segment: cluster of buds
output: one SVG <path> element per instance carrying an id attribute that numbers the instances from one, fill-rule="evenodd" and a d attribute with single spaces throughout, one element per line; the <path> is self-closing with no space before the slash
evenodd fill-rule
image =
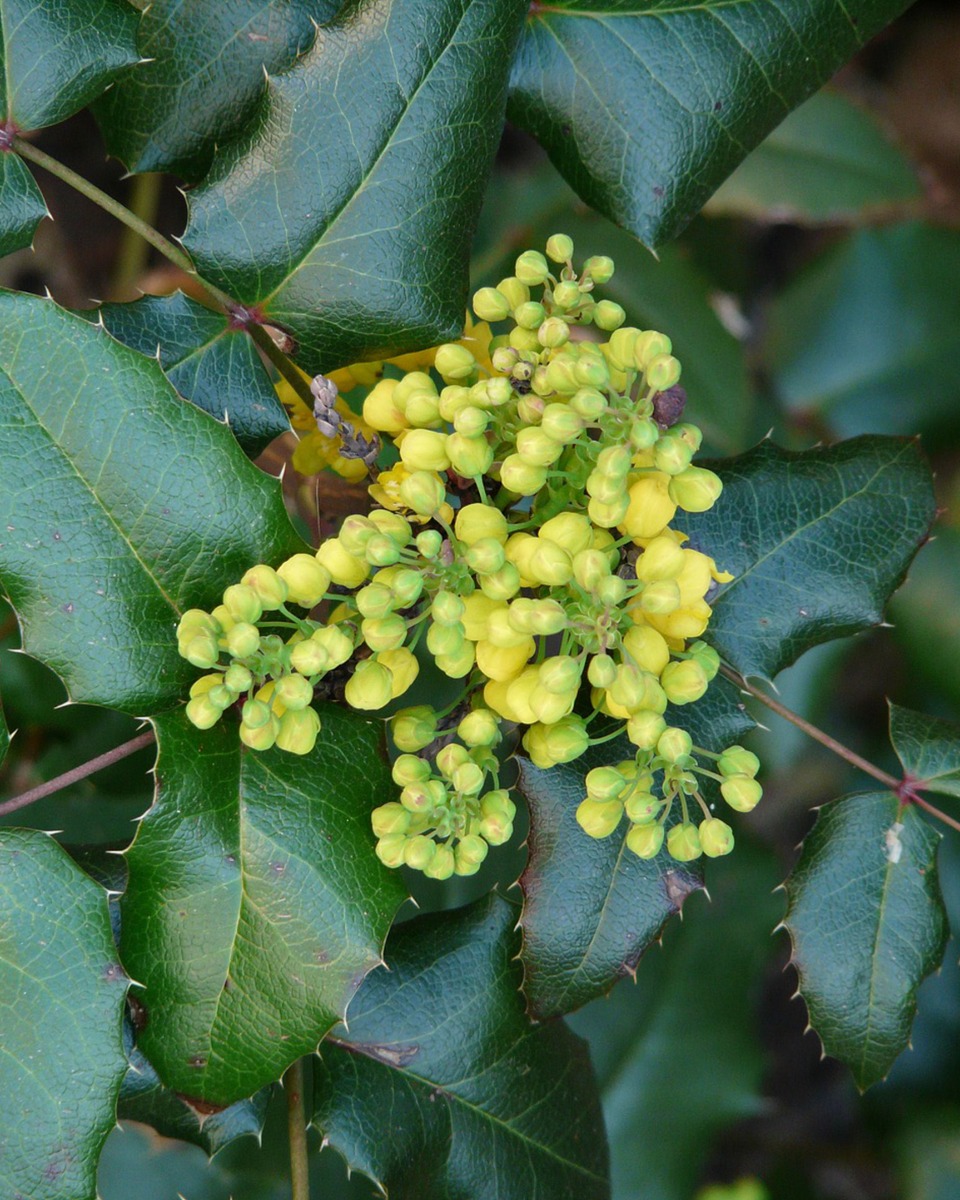
<path id="1" fill-rule="evenodd" d="M 409 691 L 426 656 L 450 679 L 462 681 L 457 699 L 442 712 L 422 703 L 395 713 L 389 720 L 400 799 L 374 810 L 377 854 L 390 867 L 404 863 L 436 878 L 475 872 L 489 849 L 510 838 L 515 806 L 500 785 L 498 747 L 508 730 L 521 729 L 524 749 L 539 768 L 572 762 L 590 747 L 625 732 L 635 758 L 590 771 L 576 819 L 591 837 L 608 836 L 628 816 L 627 846 L 643 858 L 665 850 L 679 861 L 730 852 L 734 840 L 729 825 L 712 816 L 697 779 L 711 777 L 730 806 L 744 812 L 759 800 L 755 757 L 737 746 L 717 755 L 693 746 L 687 731 L 667 724 L 666 709 L 699 701 L 720 667 L 717 654 L 703 639 L 716 586 L 730 579 L 672 523 L 678 512 L 705 512 L 718 498 L 722 484 L 714 472 L 692 465 L 701 431 L 681 419 L 680 365 L 665 334 L 626 326 L 622 307 L 593 293 L 614 274 L 611 259 L 597 255 L 575 272 L 570 238 L 556 234 L 540 252 L 521 253 L 512 276 L 474 295 L 475 323 L 460 343 L 441 346 L 401 377 L 380 377 L 364 397 L 362 426 L 396 448 L 400 459 L 369 487 L 378 508 L 352 517 L 311 556 L 298 555 L 276 571 L 255 567 L 212 614 L 187 614 L 181 625 L 181 650 L 195 665 L 217 671 L 198 682 L 187 713 L 196 724 L 211 723 L 243 694 L 241 736 L 252 748 L 310 749 L 317 732 L 306 735 L 311 692 L 331 669 L 347 675 L 342 698 L 354 708 L 378 712 Z M 268 624 L 287 633 L 262 633 L 256 623 L 266 610 L 278 616 Z M 323 603 L 322 619 L 290 611 Z M 496 336 L 487 324 L 511 318 L 512 327 Z"/>

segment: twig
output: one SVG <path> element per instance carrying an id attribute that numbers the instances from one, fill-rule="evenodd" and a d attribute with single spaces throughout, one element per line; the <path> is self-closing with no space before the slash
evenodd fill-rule
<path id="1" fill-rule="evenodd" d="M 291 1200 L 309 1200 L 309 1167 L 306 1122 L 303 1092 L 304 1084 L 302 1059 L 298 1059 L 287 1070 L 283 1079 L 287 1100 L 290 1154 Z"/>
<path id="2" fill-rule="evenodd" d="M 914 791 L 908 788 L 903 796 L 926 811 L 931 815 L 960 833 L 960 822 L 947 814 L 923 798 Z"/>
<path id="3" fill-rule="evenodd" d="M 0 817 L 31 804 L 79 781 L 115 763 L 149 745 L 154 741 L 154 733 L 148 730 L 132 739 L 42 784 L 0 804 Z"/>
<path id="4" fill-rule="evenodd" d="M 141 232 L 126 225 L 121 238 L 111 286 L 112 298 L 127 299 L 139 280 L 147 263 L 149 243 L 144 239 Z M 134 176 L 130 196 L 130 211 L 137 217 L 152 227 L 155 223 L 160 199 L 162 176 L 155 172 L 146 172 Z"/>

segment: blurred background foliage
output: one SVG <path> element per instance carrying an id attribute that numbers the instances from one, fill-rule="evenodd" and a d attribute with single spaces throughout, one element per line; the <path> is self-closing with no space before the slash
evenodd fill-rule
<path id="1" fill-rule="evenodd" d="M 793 449 L 867 433 L 918 435 L 933 465 L 943 515 L 892 607 L 889 628 L 812 651 L 776 680 L 781 700 L 878 765 L 892 769 L 884 697 L 920 711 L 960 719 L 960 8 L 952 1 L 922 0 L 769 137 L 722 187 L 687 231 L 656 257 L 578 202 L 533 142 L 512 130 L 505 137 L 476 238 L 474 283 L 496 283 L 518 251 L 560 229 L 574 236 L 578 253 L 611 253 L 618 269 L 607 294 L 624 305 L 634 323 L 667 331 L 683 364 L 691 417 L 704 428 L 710 454 L 734 455 L 767 435 Z M 765 799 L 732 859 L 709 864 L 709 900 L 697 894 L 628 981 L 572 1018 L 575 1029 L 590 1040 L 605 1099 L 617 1200 L 957 1200 L 960 1180 L 960 837 L 948 829 L 941 850 L 941 877 L 954 934 L 942 972 L 922 985 L 912 1047 L 883 1082 L 861 1098 L 844 1068 L 822 1056 L 796 990 L 785 934 L 770 935 L 784 908 L 775 886 L 787 872 L 816 806 L 866 785 L 865 779 L 781 720 L 765 712 L 752 744 L 764 762 Z M 103 1200 L 148 1200 L 271 1200 L 288 1194 L 282 1099 L 272 1098 L 261 1147 L 247 1136 L 207 1161 L 203 1150 L 129 1122 L 111 1136 L 100 1169 Z M 56 221 L 42 224 L 35 247 L 0 263 L 0 283 L 26 290 L 49 289 L 66 306 L 169 290 L 183 281 L 128 243 L 104 214 L 51 182 L 47 195 Z M 0 777 L 4 795 L 16 794 L 134 736 L 136 721 L 70 704 L 60 683 L 40 665 L 16 653 L 16 621 L 0 617 L 0 671 L 8 726 L 17 731 Z M 149 749 L 33 807 L 29 820 L 90 853 L 124 846 L 150 800 Z M 140 186 L 162 232 L 179 234 L 186 212 L 174 179 L 130 183 L 105 155 L 93 121 L 83 114 L 43 135 L 46 148 L 125 201 Z M 298 483 L 288 473 L 289 498 L 308 525 L 330 526 L 346 508 L 342 481 L 325 477 Z M 509 888 L 522 866 L 521 853 L 501 857 L 460 892 L 420 886 L 423 907 L 454 906 L 495 884 Z M 338 1156 L 325 1150 L 315 1165 L 314 1195 L 332 1200 L 372 1195 L 369 1180 L 349 1179 Z M 275 470 L 290 448 L 285 442 L 270 448 L 263 463 Z"/>

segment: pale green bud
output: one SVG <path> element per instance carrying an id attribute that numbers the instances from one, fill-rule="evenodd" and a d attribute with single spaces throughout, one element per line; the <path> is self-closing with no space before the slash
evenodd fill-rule
<path id="1" fill-rule="evenodd" d="M 411 820 L 411 814 L 400 804 L 396 802 L 390 802 L 372 810 L 371 821 L 374 834 L 378 839 L 394 833 L 406 833 L 410 826 Z"/>
<path id="2" fill-rule="evenodd" d="M 202 730 L 210 729 L 220 719 L 223 709 L 211 700 L 209 693 L 205 693 L 190 700 L 186 706 L 186 715 L 189 721 L 196 727 Z"/>
<path id="3" fill-rule="evenodd" d="M 497 289 L 490 287 L 485 287 L 478 290 L 473 297 L 473 311 L 481 321 L 496 322 L 505 320 L 510 313 L 510 307 L 507 298 Z"/>
<path id="4" fill-rule="evenodd" d="M 504 295 L 508 302 L 512 311 L 516 310 L 519 306 L 530 299 L 530 292 L 528 284 L 515 276 L 509 276 L 497 283 L 497 290 Z"/>
<path id="5" fill-rule="evenodd" d="M 589 836 L 598 839 L 604 838 L 612 834 L 619 824 L 623 815 L 623 805 L 618 799 L 600 800 L 588 797 L 579 804 L 575 814 L 577 822 Z"/>
<path id="6" fill-rule="evenodd" d="M 519 571 L 513 563 L 505 562 L 498 570 L 481 576 L 479 580 L 480 588 L 483 594 L 495 600 L 508 600 L 515 596 L 520 589 L 521 579 Z"/>
<path id="7" fill-rule="evenodd" d="M 239 727 L 239 736 L 241 741 L 251 749 L 260 752 L 270 749 L 276 742 L 280 728 L 280 721 L 271 713 L 268 720 L 263 724 L 254 726 L 242 721 Z"/>
<path id="8" fill-rule="evenodd" d="M 256 654 L 260 647 L 260 632 L 256 625 L 241 622 L 237 624 L 226 634 L 225 641 L 228 652 L 235 658 L 246 658 Z"/>
<path id="9" fill-rule="evenodd" d="M 395 600 L 395 608 L 407 608 L 414 604 L 421 596 L 424 585 L 424 578 L 420 571 L 409 568 L 403 568 L 391 576 L 389 586 Z"/>
<path id="10" fill-rule="evenodd" d="M 518 454 L 510 454 L 503 461 L 501 468 L 501 482 L 507 490 L 522 496 L 533 496 L 542 489 L 546 481 L 546 468 L 528 463 Z"/>
<path id="11" fill-rule="evenodd" d="M 518 326 L 530 330 L 536 330 L 543 324 L 547 315 L 546 310 L 540 302 L 528 301 L 514 310 L 513 317 Z"/>
<path id="12" fill-rule="evenodd" d="M 568 235 L 562 234 L 555 234 L 548 238 L 546 245 L 547 256 L 556 263 L 561 264 L 569 262 L 573 255 L 574 249 L 574 243 Z"/>
<path id="13" fill-rule="evenodd" d="M 467 563 L 473 571 L 482 574 L 490 574 L 500 569 L 506 561 L 503 542 L 495 538 L 481 538 L 468 547 L 465 556 Z"/>
<path id="14" fill-rule="evenodd" d="M 513 823 L 498 813 L 482 819 L 479 826 L 479 834 L 489 845 L 494 847 L 502 845 L 509 841 L 513 831 Z"/>
<path id="15" fill-rule="evenodd" d="M 308 754 L 314 748 L 321 726 L 320 718 L 314 709 L 309 707 L 298 710 L 288 710 L 280 718 L 275 744 L 279 749 L 300 755 Z"/>
<path id="16" fill-rule="evenodd" d="M 426 559 L 436 558 L 442 548 L 443 536 L 438 530 L 426 530 L 417 535 L 415 542 L 418 552 Z"/>
<path id="17" fill-rule="evenodd" d="M 486 773 L 473 761 L 467 761 L 454 768 L 451 774 L 451 781 L 455 790 L 463 795 L 477 795 L 482 789 Z"/>
<path id="18" fill-rule="evenodd" d="M 426 470 L 416 470 L 401 482 L 399 489 L 400 497 L 404 504 L 421 516 L 432 517 L 441 509 L 446 500 L 445 488 L 439 477 Z"/>
<path id="19" fill-rule="evenodd" d="M 374 582 L 359 589 L 355 598 L 357 609 L 363 617 L 379 617 L 388 615 L 393 611 L 395 604 L 393 590 L 382 583 Z"/>
<path id="20" fill-rule="evenodd" d="M 249 699 L 243 704 L 241 720 L 243 724 L 251 729 L 258 729 L 268 724 L 272 716 L 271 708 L 267 703 L 256 699 Z"/>
<path id="21" fill-rule="evenodd" d="M 524 284 L 530 286 L 536 286 L 545 282 L 550 272 L 549 266 L 543 255 L 533 250 L 528 250 L 521 254 L 516 261 L 515 270 L 517 279 Z M 498 287 L 503 290 L 502 282 Z"/>
<path id="22" fill-rule="evenodd" d="M 567 404 L 556 403 L 545 406 L 541 422 L 541 428 L 548 436 L 561 443 L 568 444 L 576 440 L 583 428 L 583 419 L 572 409 Z"/>
<path id="23" fill-rule="evenodd" d="M 617 666 L 615 661 L 609 654 L 596 654 L 591 658 L 588 668 L 588 680 L 593 686 L 606 689 L 612 686 L 617 676 Z"/>
<path id="24" fill-rule="evenodd" d="M 281 702 L 287 709 L 296 710 L 305 709 L 313 700 L 313 688 L 305 677 L 299 674 L 291 674 L 284 676 L 276 682 L 273 696 Z"/>
<path id="25" fill-rule="evenodd" d="M 472 761 L 468 750 L 463 745 L 453 742 L 440 749 L 436 757 L 436 767 L 445 777 L 450 778 L 457 767 Z"/>
<path id="26" fill-rule="evenodd" d="M 649 330 L 637 335 L 633 345 L 633 360 L 638 369 L 645 370 L 654 359 L 671 355 L 672 343 L 669 337 L 654 330 Z"/>
<path id="27" fill-rule="evenodd" d="M 537 333 L 537 337 L 540 344 L 548 348 L 557 348 L 566 344 L 569 340 L 570 331 L 567 323 L 559 317 L 550 317 L 541 324 Z"/>
<path id="28" fill-rule="evenodd" d="M 702 850 L 697 827 L 688 822 L 682 822 L 672 827 L 667 834 L 667 850 L 671 857 L 680 862 L 691 862 L 701 856 Z"/>
<path id="29" fill-rule="evenodd" d="M 436 853 L 437 843 L 431 838 L 421 835 L 408 839 L 404 848 L 403 858 L 406 865 L 418 870 L 423 870 L 430 864 Z"/>
<path id="30" fill-rule="evenodd" d="M 216 636 L 210 632 L 201 632 L 193 636 L 187 641 L 181 645 L 180 652 L 191 664 L 201 669 L 208 669 L 216 664 L 219 658 L 219 648 Z"/>
<path id="31" fill-rule="evenodd" d="M 557 694 L 566 694 L 579 687 L 583 663 L 574 658 L 566 655 L 560 655 L 545 659 L 540 665 L 538 672 L 540 684 L 546 691 Z"/>
<path id="32" fill-rule="evenodd" d="M 375 848 L 376 855 L 384 865 L 390 868 L 398 868 L 404 861 L 404 852 L 407 839 L 405 833 L 390 833 L 379 839 Z"/>
<path id="33" fill-rule="evenodd" d="M 626 727 L 627 736 L 631 743 L 641 750 L 653 750 L 666 729 L 666 723 L 662 714 L 653 710 L 643 709 L 631 714 Z"/>
<path id="34" fill-rule="evenodd" d="M 590 256 L 585 262 L 583 270 L 584 276 L 590 278 L 597 284 L 606 284 L 614 275 L 614 262 L 609 256 Z"/>
<path id="35" fill-rule="evenodd" d="M 620 305 L 608 300 L 602 300 L 595 307 L 593 317 L 595 325 L 603 331 L 613 331 L 622 326 L 626 318 L 625 310 Z"/>
<path id="36" fill-rule="evenodd" d="M 379 532 L 368 540 L 364 552 L 364 556 L 367 562 L 374 566 L 385 567 L 395 565 L 400 559 L 401 549 L 393 538 Z"/>
<path id="37" fill-rule="evenodd" d="M 649 824 L 655 820 L 662 806 L 662 801 L 649 792 L 637 790 L 631 794 L 625 803 L 625 810 L 629 820 L 633 823 L 638 825 Z"/>
<path id="38" fill-rule="evenodd" d="M 457 727 L 457 734 L 464 744 L 470 747 L 491 746 L 496 745 L 500 739 L 500 733 L 499 729 L 500 719 L 494 712 L 485 708 L 477 708 L 465 716 L 459 723 Z"/>
<path id="39" fill-rule="evenodd" d="M 313 555 L 303 554 L 296 554 L 281 564 L 277 571 L 278 576 L 286 583 L 288 590 L 288 599 L 298 605 L 308 609 L 312 608 L 322 600 L 331 582 L 330 573 L 317 560 Z"/>
<path id="40" fill-rule="evenodd" d="M 690 757 L 692 750 L 692 739 L 686 731 L 676 727 L 668 727 L 659 737 L 656 748 L 657 754 L 669 763 L 683 765 L 683 761 Z"/>
<path id="41" fill-rule="evenodd" d="M 548 466 L 553 464 L 559 457 L 564 447 L 537 425 L 521 429 L 518 433 L 516 439 L 517 452 L 524 462 L 537 466 Z"/>
<path id="42" fill-rule="evenodd" d="M 459 344 L 452 343 L 442 345 L 437 349 L 434 364 L 437 371 L 447 382 L 468 379 L 476 369 L 476 360 L 470 350 Z"/>
<path id="43" fill-rule="evenodd" d="M 760 767 L 760 762 L 756 755 L 739 745 L 732 745 L 723 751 L 718 761 L 717 766 L 720 773 L 725 776 L 744 775 L 751 778 L 755 777 Z"/>
<path id="44" fill-rule="evenodd" d="M 623 777 L 614 767 L 596 767 L 587 773 L 585 781 L 587 794 L 590 799 L 601 801 L 605 801 L 618 798 L 626 785 Z"/>
<path id="45" fill-rule="evenodd" d="M 732 775 L 725 779 L 720 788 L 724 799 L 730 807 L 740 812 L 749 812 L 756 807 L 762 795 L 762 787 L 756 780 L 745 775 Z"/>
<path id="46" fill-rule="evenodd" d="M 486 857 L 489 849 L 487 842 L 479 836 L 469 835 L 458 842 L 454 852 L 456 873 L 463 876 L 475 874 L 481 864 Z"/>
<path id="47" fill-rule="evenodd" d="M 453 850 L 447 845 L 437 845 L 434 856 L 423 869 L 424 876 L 441 881 L 448 879 L 453 875 L 455 868 L 455 859 Z"/>
<path id="48" fill-rule="evenodd" d="M 693 452 L 689 445 L 680 438 L 664 435 L 658 441 L 654 450 L 654 464 L 657 469 L 671 475 L 678 475 L 690 465 Z"/>
<path id="49" fill-rule="evenodd" d="M 664 391 L 676 385 L 679 381 L 681 373 L 681 366 L 678 360 L 671 355 L 666 354 L 656 356 L 646 367 L 646 381 L 649 386 L 659 391 Z"/>
<path id="50" fill-rule="evenodd" d="M 375 652 L 394 649 L 401 647 L 406 639 L 408 629 L 406 621 L 398 614 L 394 613 L 384 617 L 364 619 L 361 623 L 361 635 L 365 643 Z"/>
<path id="51" fill-rule="evenodd" d="M 670 498 L 683 510 L 689 512 L 701 512 L 709 510 L 720 496 L 722 489 L 722 480 L 713 472 L 704 468 L 689 466 L 679 474 L 672 477 L 668 486 Z"/>
<path id="52" fill-rule="evenodd" d="M 431 614 L 433 621 L 440 625 L 456 626 L 460 624 L 465 612 L 465 606 L 462 598 L 453 592 L 440 590 L 434 598 L 431 605 Z"/>
<path id="53" fill-rule="evenodd" d="M 392 697 L 392 675 L 388 668 L 372 659 L 367 659 L 358 663 L 355 671 L 346 685 L 344 693 L 345 700 L 351 707 L 362 710 L 376 710 L 385 706 Z"/>
<path id="54" fill-rule="evenodd" d="M 253 676 L 249 669 L 235 661 L 226 671 L 223 678 L 224 685 L 236 696 L 249 690 L 253 683 Z"/>
<path id="55" fill-rule="evenodd" d="M 473 478 L 484 475 L 492 466 L 494 459 L 494 449 L 483 436 L 467 436 L 459 431 L 447 436 L 446 449 L 452 469 L 465 478 Z"/>
<path id="56" fill-rule="evenodd" d="M 490 413 L 481 408 L 472 405 L 468 405 L 458 411 L 454 418 L 453 424 L 456 431 L 465 437 L 470 438 L 478 437 L 484 433 L 490 421 Z"/>
<path id="57" fill-rule="evenodd" d="M 242 578 L 241 582 L 251 588 L 258 595 L 264 610 L 270 610 L 278 608 L 287 601 L 288 593 L 288 586 L 273 569 L 264 564 L 259 564 L 246 572 Z"/>
<path id="58" fill-rule="evenodd" d="M 390 721 L 390 731 L 392 740 L 397 749 L 406 752 L 415 752 L 424 748 L 437 738 L 437 714 L 430 706 L 421 705 L 400 710 Z"/>
<path id="59" fill-rule="evenodd" d="M 243 584 L 235 584 L 226 588 L 223 594 L 223 602 L 234 622 L 256 623 L 261 617 L 264 610 L 257 592 L 253 588 Z"/>
<path id="60" fill-rule="evenodd" d="M 660 677 L 660 681 L 669 702 L 676 705 L 688 704 L 700 699 L 706 693 L 709 682 L 702 666 L 694 658 L 680 661 L 673 660 L 665 666 Z"/>
<path id="61" fill-rule="evenodd" d="M 406 753 L 398 756 L 392 767 L 392 779 L 397 786 L 404 787 L 414 783 L 421 783 L 429 779 L 431 772 L 430 765 L 424 760 L 411 753 Z"/>
<path id="62" fill-rule="evenodd" d="M 698 831 L 700 843 L 703 853 L 709 857 L 719 857 L 730 853 L 734 846 L 734 836 L 731 827 L 721 820 L 715 818 L 711 818 L 701 823 Z"/>
<path id="63" fill-rule="evenodd" d="M 585 421 L 590 422 L 594 421 L 606 411 L 607 405 L 607 400 L 599 391 L 591 387 L 582 387 L 570 398 L 569 407 Z"/>
<path id="64" fill-rule="evenodd" d="M 635 824 L 628 832 L 626 839 L 627 846 L 634 854 L 644 859 L 653 859 L 659 852 L 664 842 L 664 828 L 658 824 Z"/>

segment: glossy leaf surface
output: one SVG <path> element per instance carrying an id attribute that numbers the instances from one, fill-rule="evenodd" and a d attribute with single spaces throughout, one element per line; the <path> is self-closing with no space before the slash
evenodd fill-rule
<path id="1" fill-rule="evenodd" d="M 536 136 L 580 197 L 652 246 L 667 241 L 682 229 L 735 166 L 797 105 L 823 84 L 865 41 L 907 7 L 907 0 L 786 0 L 773 7 L 756 0 L 733 4 L 719 0 L 560 0 L 556 3 L 532 5 L 511 76 L 508 116 Z"/>
<path id="2" fill-rule="evenodd" d="M 271 79 L 251 135 L 223 151 L 207 183 L 191 194 L 190 219 L 184 240 L 202 275 L 248 306 L 259 306 L 271 322 L 291 332 L 300 345 L 300 364 L 311 373 L 393 351 L 422 348 L 459 334 L 463 322 L 469 246 L 489 166 L 499 137 L 509 62 L 525 6 L 518 0 L 495 4 L 482 0 L 359 0 L 318 33 L 315 43 L 288 72 Z"/>
<path id="3" fill-rule="evenodd" d="M 640 964 L 635 983 L 622 981 L 608 998 L 597 1000 L 571 1019 L 574 1030 L 588 1038 L 600 1085 L 610 1143 L 613 1190 L 615 1197 L 667 1200 L 693 1196 L 718 1132 L 733 1122 L 760 1114 L 764 1105 L 761 1092 L 765 1063 L 757 1028 L 765 974 L 777 946 L 769 935 L 782 910 L 782 898 L 771 893 L 777 878 L 777 864 L 748 844 L 738 844 L 730 858 L 707 864 L 708 897 L 693 898 L 682 925 L 675 922 Z M 663 1119 L 669 1112 L 683 1119 Z"/>
<path id="4" fill-rule="evenodd" d="M 205 175 L 218 145 L 228 141 L 251 118 L 264 87 L 264 73 L 287 68 L 313 41 L 316 25 L 332 18 L 338 6 L 333 0 L 233 0 L 229 3 L 197 3 L 193 0 L 154 0 L 142 14 L 137 41 L 145 62 L 124 76 L 95 108 L 110 153 L 122 160 L 131 171 L 169 171 L 193 182 Z"/>
<path id="5" fill-rule="evenodd" d="M 789 115 L 743 162 L 710 199 L 705 210 L 711 215 L 733 215 L 768 221 L 808 223 L 851 221 L 921 198 L 918 178 L 903 155 L 884 133 L 875 119 L 840 93 L 827 90 L 817 94 Z"/>
<path id="6" fill-rule="evenodd" d="M 397 872 L 388 872 L 375 857 L 368 813 L 395 791 L 380 747 L 381 725 L 352 711 L 329 705 L 322 709 L 324 727 L 314 751 L 302 757 L 276 750 L 259 753 L 245 749 L 229 716 L 207 733 L 195 729 L 179 711 L 155 720 L 159 745 L 157 797 L 128 853 L 129 883 L 121 904 L 123 957 L 132 976 L 146 988 L 139 996 L 149 1016 L 138 1042 L 166 1086 L 186 1095 L 225 1106 L 276 1080 L 291 1061 L 312 1050 L 337 1020 L 367 973 L 377 962 L 390 921 L 405 894 Z"/>
<path id="7" fill-rule="evenodd" d="M 898 1054 L 906 1047 L 915 1010 L 917 989 L 924 977 L 939 965 L 947 935 L 946 918 L 938 887 L 935 860 L 939 836 L 912 806 L 903 808 L 891 792 L 875 792 L 843 797 L 820 811 L 816 824 L 804 843 L 801 857 L 786 883 L 789 904 L 784 923 L 793 943 L 793 957 L 811 1022 L 827 1052 L 848 1064 L 861 1090 L 885 1077 Z"/>
<path id="8" fill-rule="evenodd" d="M 31 245 L 37 226 L 47 214 L 47 207 L 39 188 L 26 164 L 13 153 L 0 153 L 0 257 Z"/>
<path id="9" fill-rule="evenodd" d="M 0 1009 L 3 1013 L 3 1052 L 0 1056 L 0 1088 L 8 1099 L 0 1140 L 0 1191 L 4 1196 L 46 1200 L 88 1200 L 94 1194 L 97 1159 L 114 1121 L 114 1104 L 127 1065 L 121 1042 L 122 1012 L 128 981 L 117 958 L 103 889 L 83 874 L 56 842 L 38 830 L 0 830 Z"/>
<path id="10" fill-rule="evenodd" d="M 72 697 L 141 714 L 169 706 L 182 697 L 197 674 L 178 654 L 174 628 L 182 609 L 217 604 L 221 590 L 257 561 L 275 562 L 303 548 L 285 513 L 278 483 L 249 464 L 228 429 L 179 399 L 156 362 L 120 344 L 101 329 L 35 296 L 0 295 L 0 580 L 20 618 L 25 649 L 61 675 Z"/>
<path id="11" fill-rule="evenodd" d="M 0 52 L 4 61 L 0 82 L 0 108 L 3 122 L 10 122 L 20 131 L 34 130 L 62 121 L 98 96 L 122 69 L 139 61 L 135 40 L 137 13 L 126 0 L 2 0 L 0 7 Z"/>
<path id="12" fill-rule="evenodd" d="M 531 1028 L 524 1016 L 516 961 L 515 908 L 494 894 L 467 908 L 410 921 L 392 932 L 385 956 L 390 969 L 370 975 L 350 1008 L 349 1033 L 340 1027 L 325 1045 L 315 1076 L 314 1125 L 351 1166 L 375 1180 L 393 1200 L 435 1200 L 456 1195 L 478 1200 L 598 1200 L 609 1195 L 606 1141 L 595 1081 L 584 1043 L 559 1022 Z"/>
<path id="13" fill-rule="evenodd" d="M 865 629 L 882 621 L 885 604 L 902 579 L 919 545 L 926 537 L 936 511 L 930 472 L 917 441 L 863 436 L 828 448 L 792 453 L 766 441 L 741 456 L 711 464 L 724 481 L 724 491 L 711 511 L 700 514 L 681 514 L 680 528 L 691 536 L 691 545 L 715 558 L 719 566 L 735 575 L 714 600 L 708 638 L 723 657 L 743 674 L 770 678 L 812 646 Z"/>
<path id="14" fill-rule="evenodd" d="M 290 428 L 288 419 L 251 338 L 242 329 L 231 327 L 226 317 L 199 304 L 180 292 L 167 296 L 145 296 L 134 303 L 106 304 L 90 314 L 99 315 L 109 332 L 120 341 L 146 355 L 159 355 L 160 365 L 180 395 L 219 420 L 227 422 L 244 451 L 256 456 L 270 441 Z"/>
<path id="15" fill-rule="evenodd" d="M 863 230 L 831 247 L 788 286 L 771 306 L 765 350 L 777 395 L 794 413 L 823 415 L 841 437 L 866 432 L 914 434 L 918 429 L 955 429 L 957 375 L 960 370 L 960 295 L 955 285 L 960 269 L 960 239 L 955 231 L 908 222 L 881 229 Z"/>
<path id="16" fill-rule="evenodd" d="M 922 790 L 928 790 L 960 798 L 960 725 L 890 703 L 890 733 L 891 741 L 908 777 L 918 782 Z"/>
<path id="17" fill-rule="evenodd" d="M 575 819 L 576 808 L 586 794 L 584 778 L 590 769 L 631 757 L 635 749 L 624 738 L 592 748 L 577 761 L 543 770 L 521 757 L 519 788 L 527 802 L 530 816 L 529 859 L 519 882 L 525 899 L 522 913 L 524 985 L 530 1014 L 537 1020 L 566 1013 L 607 992 L 620 977 L 631 974 L 670 916 L 679 911 L 687 895 L 703 886 L 700 864 L 681 864 L 662 854 L 650 861 L 639 858 L 626 846 L 627 820 L 608 838 L 594 839 L 585 834 Z M 701 701 L 675 713 L 697 744 L 719 752 L 752 727 L 734 688 L 723 679 L 716 680 Z"/>

